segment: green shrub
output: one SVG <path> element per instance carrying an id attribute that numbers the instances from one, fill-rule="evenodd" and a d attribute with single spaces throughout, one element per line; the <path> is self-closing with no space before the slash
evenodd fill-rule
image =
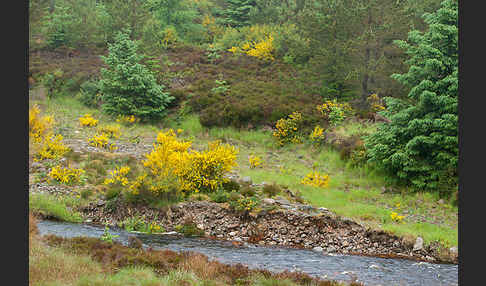
<path id="1" fill-rule="evenodd" d="M 260 205 L 260 200 L 255 196 L 251 196 L 249 197 L 243 197 L 237 200 L 234 200 L 230 201 L 230 207 L 236 211 L 245 212 L 247 213 L 250 212 Z"/>
<path id="2" fill-rule="evenodd" d="M 102 108 L 106 113 L 114 115 L 123 115 L 127 116 L 132 115 L 145 121 L 150 120 L 157 120 L 165 116 L 167 106 L 173 98 L 168 93 L 163 91 L 164 85 L 158 85 L 154 76 L 146 66 L 141 63 L 143 56 L 137 54 L 138 44 L 129 38 L 130 30 L 126 29 L 116 35 L 115 44 L 109 44 L 109 55 L 101 57 L 108 66 L 107 69 L 101 69 L 100 92 L 101 90 L 103 103 Z"/>
<path id="3" fill-rule="evenodd" d="M 65 81 L 64 74 L 64 73 L 61 69 L 57 69 L 51 73 L 47 73 L 43 76 L 43 80 L 42 81 L 47 90 L 47 94 L 48 98 L 52 98 L 61 94 L 64 90 Z"/>
<path id="4" fill-rule="evenodd" d="M 256 190 L 253 188 L 249 186 L 243 186 L 239 191 L 239 193 L 245 197 L 251 197 L 255 195 L 256 194 Z"/>
<path id="5" fill-rule="evenodd" d="M 104 195 L 105 199 L 107 200 L 111 200 L 119 196 L 121 192 L 121 188 L 119 188 L 113 187 L 115 188 L 111 188 L 107 189 Z"/>
<path id="6" fill-rule="evenodd" d="M 93 190 L 91 189 L 85 189 L 80 192 L 80 194 L 81 198 L 86 199 L 87 199 L 93 195 Z"/>
<path id="7" fill-rule="evenodd" d="M 228 192 L 237 191 L 240 189 L 240 185 L 236 180 L 232 179 L 225 182 L 223 182 L 222 187 L 224 190 Z"/>
<path id="8" fill-rule="evenodd" d="M 47 13 L 43 21 L 44 25 L 43 29 L 47 39 L 47 43 L 50 48 L 56 48 L 64 45 L 65 46 L 72 44 L 72 35 L 74 23 L 75 19 L 72 14 L 69 7 L 62 5 L 56 5 L 54 11 L 51 13 Z"/>
<path id="9" fill-rule="evenodd" d="M 80 85 L 80 101 L 85 105 L 89 107 L 99 107 L 101 104 L 101 95 L 100 91 L 99 82 L 97 81 L 86 81 Z"/>
<path id="10" fill-rule="evenodd" d="M 214 192 L 209 195 L 211 201 L 218 203 L 224 203 L 228 201 L 230 196 L 229 193 L 222 190 L 218 190 L 217 192 Z"/>
<path id="11" fill-rule="evenodd" d="M 271 197 L 275 196 L 281 192 L 281 188 L 275 183 L 271 183 L 273 184 L 265 184 L 262 190 L 262 191 L 267 197 Z"/>

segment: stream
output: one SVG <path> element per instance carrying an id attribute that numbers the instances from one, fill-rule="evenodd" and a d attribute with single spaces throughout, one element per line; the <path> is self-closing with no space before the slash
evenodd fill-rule
<path id="1" fill-rule="evenodd" d="M 192 251 L 207 255 L 210 259 L 214 259 L 227 264 L 233 264 L 240 263 L 254 269 L 258 268 L 278 272 L 286 270 L 304 272 L 310 275 L 324 279 L 344 281 L 350 281 L 354 278 L 366 285 L 379 286 L 412 285 L 441 286 L 458 285 L 458 265 L 450 264 L 437 264 L 400 259 L 382 258 L 348 255 L 326 254 L 310 250 L 260 246 L 249 244 L 244 247 L 235 247 L 228 241 L 219 241 L 200 238 L 192 238 L 170 235 L 131 233 L 121 229 L 110 228 L 110 234 L 119 236 L 115 240 L 127 245 L 129 236 L 136 236 L 142 241 L 145 247 L 151 247 L 155 249 L 169 249 L 175 251 Z M 63 237 L 75 237 L 79 236 L 94 237 L 101 237 L 104 231 L 103 227 L 83 224 L 49 221 L 38 221 L 38 228 L 41 235 L 52 234 Z"/>

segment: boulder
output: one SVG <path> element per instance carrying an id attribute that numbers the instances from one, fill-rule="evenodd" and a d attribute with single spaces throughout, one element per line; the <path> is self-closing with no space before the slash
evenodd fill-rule
<path id="1" fill-rule="evenodd" d="M 423 249 L 423 239 L 421 237 L 417 237 L 416 241 L 413 247 L 413 251 L 419 251 Z"/>

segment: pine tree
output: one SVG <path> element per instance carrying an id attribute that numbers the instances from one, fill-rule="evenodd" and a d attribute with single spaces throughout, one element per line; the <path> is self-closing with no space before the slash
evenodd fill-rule
<path id="1" fill-rule="evenodd" d="M 255 0 L 228 0 L 228 7 L 225 11 L 226 23 L 234 27 L 239 27 L 249 25 L 249 13 L 252 7 L 255 6 Z"/>
<path id="2" fill-rule="evenodd" d="M 157 84 L 155 77 L 146 66 L 141 63 L 144 55 L 137 54 L 138 44 L 129 38 L 130 30 L 126 29 L 118 33 L 113 44 L 109 44 L 109 55 L 102 58 L 109 69 L 101 69 L 100 90 L 102 94 L 103 102 L 102 108 L 106 113 L 114 115 L 133 115 L 142 120 L 157 120 L 162 118 L 165 114 L 166 106 L 170 103 L 173 98 L 169 93 L 163 91 L 164 86 Z"/>
<path id="3" fill-rule="evenodd" d="M 436 12 L 425 14 L 424 19 L 430 28 L 424 34 L 417 31 L 410 31 L 407 41 L 397 41 L 398 45 L 406 51 L 410 58 L 407 62 L 409 69 L 407 73 L 391 75 L 394 79 L 411 88 L 406 101 L 393 98 L 386 98 L 387 110 L 382 113 L 392 122 L 382 124 L 377 132 L 365 140 L 370 162 L 375 162 L 409 184 L 415 190 L 438 191 L 442 194 L 446 193 L 450 194 L 457 189 L 458 137 L 458 115 L 457 111 L 458 95 L 458 5 L 456 0 L 445 0 Z"/>

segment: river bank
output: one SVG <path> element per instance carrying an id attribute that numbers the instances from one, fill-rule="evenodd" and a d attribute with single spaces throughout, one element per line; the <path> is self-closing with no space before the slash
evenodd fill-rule
<path id="1" fill-rule="evenodd" d="M 268 206 L 274 206 L 273 210 L 260 212 L 256 214 L 243 215 L 230 209 L 228 205 L 204 201 L 184 202 L 168 207 L 166 211 L 147 207 L 140 207 L 124 205 L 121 201 L 108 205 L 103 200 L 93 203 L 81 209 L 85 222 L 96 224 L 107 224 L 115 226 L 123 222 L 126 218 L 135 216 L 142 217 L 148 222 L 155 221 L 164 227 L 167 232 L 176 231 L 177 227 L 186 224 L 193 224 L 208 238 L 233 241 L 236 245 L 246 243 L 254 243 L 260 245 L 290 247 L 312 249 L 317 252 L 384 257 L 395 257 L 437 263 L 458 263 L 457 256 L 449 250 L 441 250 L 432 244 L 427 246 L 420 244 L 420 239 L 415 241 L 390 234 L 383 231 L 372 230 L 352 220 L 338 216 L 323 208 L 316 209 L 306 205 L 296 205 L 280 200 L 268 199 L 263 202 Z"/>

